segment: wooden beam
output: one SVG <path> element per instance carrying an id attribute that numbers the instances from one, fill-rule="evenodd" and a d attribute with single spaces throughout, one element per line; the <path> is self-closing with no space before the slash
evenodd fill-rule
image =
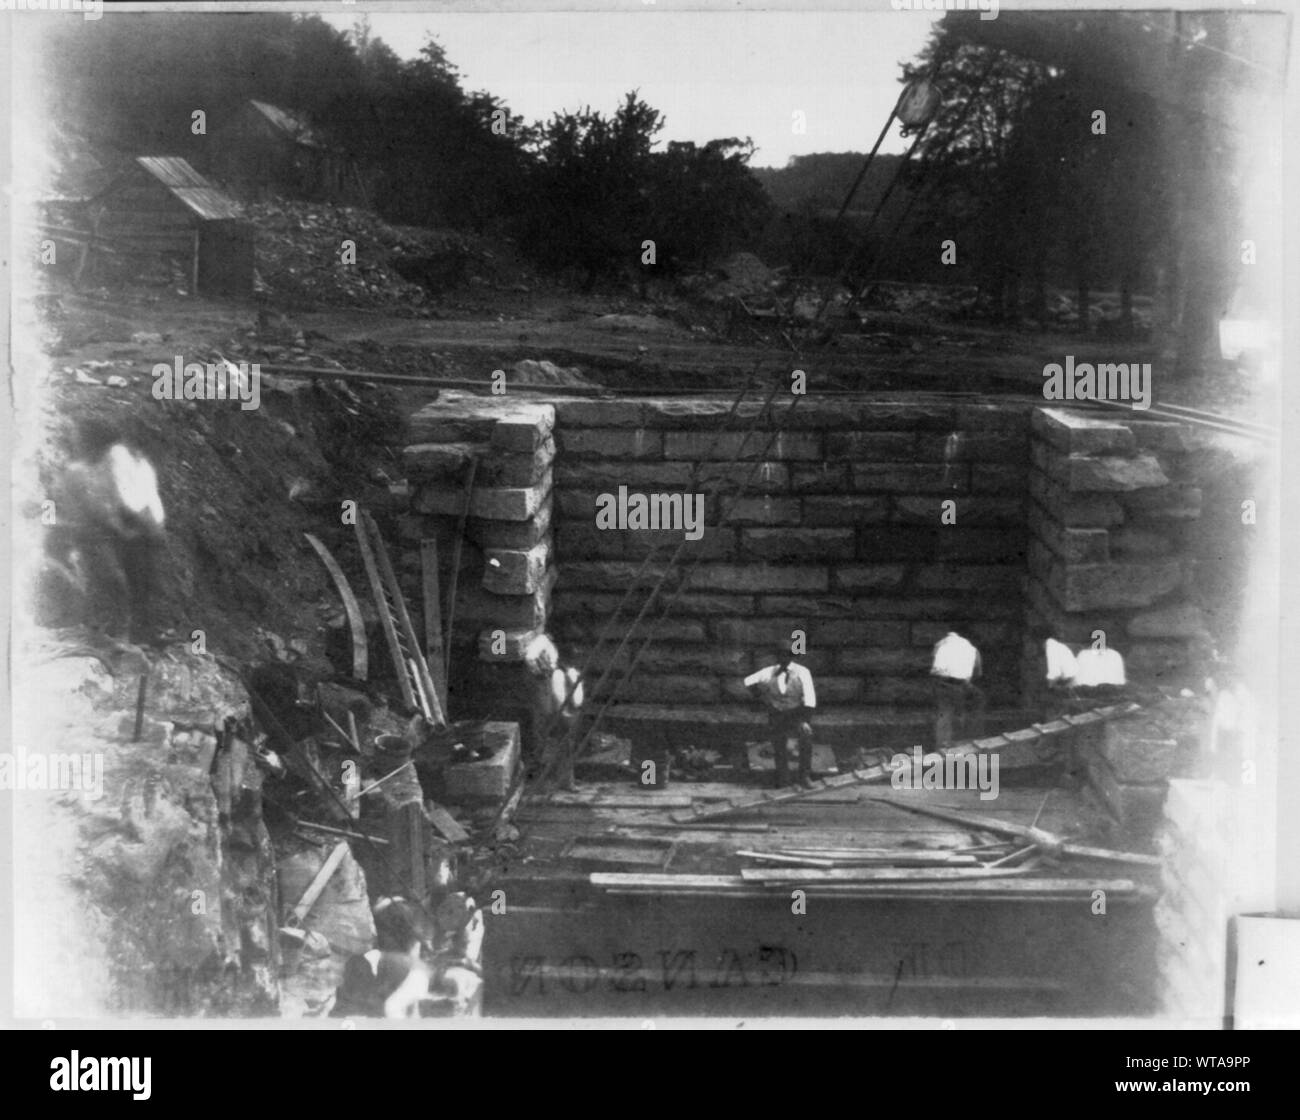
<path id="1" fill-rule="evenodd" d="M 449 679 L 453 648 L 453 634 L 458 586 L 459 569 L 466 526 L 473 494 L 478 465 L 478 460 L 476 456 L 470 460 L 466 482 L 463 506 L 459 517 L 449 576 L 449 586 L 446 615 L 446 629 L 444 645 L 445 670 Z"/>
<path id="2" fill-rule="evenodd" d="M 367 534 L 363 514 L 353 525 L 373 597 L 383 630 L 389 646 L 402 699 L 409 710 L 418 710 L 418 704 L 404 659 L 392 612 L 389 608 L 383 583 Z"/>
<path id="3" fill-rule="evenodd" d="M 464 843 L 470 839 L 469 834 L 451 815 L 447 810 L 429 800 L 426 804 L 426 811 L 435 829 L 449 841 L 455 844 Z"/>
<path id="4" fill-rule="evenodd" d="M 447 670 L 443 642 L 441 597 L 439 576 L 437 543 L 435 539 L 421 539 L 420 544 L 425 654 L 435 686 L 440 690 L 439 696 L 444 710 L 449 715 Z"/>
<path id="5" fill-rule="evenodd" d="M 903 868 L 881 867 L 818 869 L 772 868 L 744 869 L 741 873 L 743 881 L 776 884 L 792 884 L 836 882 L 908 882 L 961 881 L 1026 875 L 1028 870 L 1017 868 L 917 867 Z"/>
<path id="6" fill-rule="evenodd" d="M 340 841 L 330 853 L 314 878 L 293 909 L 290 916 L 292 925 L 300 925 L 322 893 L 349 850 L 348 841 Z"/>
<path id="7" fill-rule="evenodd" d="M 353 669 L 353 678 L 365 682 L 368 674 L 368 646 L 363 619 L 358 602 L 343 571 L 325 545 L 311 533 L 303 533 L 329 572 L 342 599 L 351 634 Z"/>

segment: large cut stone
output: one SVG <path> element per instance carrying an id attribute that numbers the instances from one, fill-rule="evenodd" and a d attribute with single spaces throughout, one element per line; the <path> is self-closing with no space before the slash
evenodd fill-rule
<path id="1" fill-rule="evenodd" d="M 681 492 L 687 488 L 693 477 L 691 464 L 679 462 L 658 463 L 642 462 L 626 462 L 615 459 L 592 461 L 568 461 L 563 456 L 555 467 L 556 480 L 564 490 L 574 489 L 617 495 L 619 486 L 627 486 L 631 492 Z"/>
<path id="2" fill-rule="evenodd" d="M 1029 512 L 1029 526 L 1032 533 L 1067 563 L 1105 563 L 1110 560 L 1108 531 L 1104 529 L 1066 527 L 1051 518 L 1037 502 L 1031 502 Z"/>
<path id="3" fill-rule="evenodd" d="M 1120 783 L 1153 783 L 1184 776 L 1190 760 L 1175 739 L 1164 734 L 1159 726 L 1148 721 L 1119 720 L 1106 724 L 1103 731 L 1102 754 L 1110 764 Z"/>
<path id="4" fill-rule="evenodd" d="M 557 433 L 560 449 L 564 457 L 579 459 L 659 459 L 663 457 L 665 433 L 658 431 L 611 427 L 562 430 Z"/>
<path id="5" fill-rule="evenodd" d="M 937 433 L 926 433 L 919 436 L 914 456 L 915 460 L 929 462 L 976 462 L 1025 464 L 1029 456 L 1027 435 L 1022 432 L 959 431 L 945 435 Z M 874 456 L 863 454 L 855 457 L 864 459 Z"/>
<path id="6" fill-rule="evenodd" d="M 460 482 L 464 478 L 472 459 L 484 459 L 490 450 L 487 443 L 474 443 L 455 442 L 414 444 L 403 448 L 403 466 L 408 478 L 419 481 L 434 479 Z"/>
<path id="7" fill-rule="evenodd" d="M 793 631 L 800 630 L 804 632 L 809 649 L 827 646 L 903 646 L 907 641 L 908 623 L 888 621 L 822 620 L 792 617 L 749 620 L 726 619 L 713 623 L 713 633 L 718 640 L 734 645 L 759 647 L 765 651 L 769 648 L 789 647 Z"/>
<path id="8" fill-rule="evenodd" d="M 977 496 L 960 496 L 949 499 L 939 495 L 929 496 L 901 496 L 894 499 L 894 520 L 903 524 L 938 526 L 949 524 L 978 527 L 1022 524 L 1025 519 L 1025 504 L 1020 498 Z M 944 504 L 950 500 L 955 504 L 951 508 Z"/>
<path id="9" fill-rule="evenodd" d="M 519 727 L 517 723 L 491 721 L 482 725 L 483 748 L 488 757 L 475 761 L 458 763 L 448 768 L 446 775 L 447 799 L 453 803 L 494 803 L 502 800 L 508 795 L 512 779 L 520 759 L 520 738 Z"/>
<path id="10" fill-rule="evenodd" d="M 862 592 L 894 589 L 902 583 L 905 569 L 902 564 L 884 564 L 860 565 L 838 565 L 833 570 L 836 587 L 840 590 L 848 592 Z"/>
<path id="11" fill-rule="evenodd" d="M 777 461 L 804 460 L 820 461 L 823 457 L 820 434 L 812 432 L 779 432 L 774 435 L 764 432 L 745 433 L 735 432 L 670 432 L 664 436 L 664 458 L 671 460 L 709 460 L 718 461 L 768 459 Z"/>
<path id="12" fill-rule="evenodd" d="M 1055 408 L 1039 408 L 1034 410 L 1031 423 L 1034 433 L 1056 448 L 1068 454 L 1087 454 L 1108 453 L 1129 454 L 1136 450 L 1136 441 L 1133 433 L 1125 424 L 1091 415 Z"/>
<path id="13" fill-rule="evenodd" d="M 485 552 L 483 587 L 489 591 L 499 594 L 521 595 L 536 591 L 540 586 L 545 575 L 551 552 L 547 543 L 543 542 L 527 550 L 490 549 Z"/>
<path id="14" fill-rule="evenodd" d="M 921 591 L 979 591 L 997 595 L 1009 591 L 1018 592 L 1023 576 L 1022 570 L 1006 565 L 977 565 L 953 563 L 920 565 L 915 570 L 911 587 Z"/>
<path id="15" fill-rule="evenodd" d="M 1070 566 L 1060 562 L 1054 563 L 1047 583 L 1053 595 L 1067 610 L 1117 609 L 1149 606 L 1178 588 L 1183 581 L 1183 565 L 1175 560 L 1148 563 L 1106 564 Z"/>
<path id="16" fill-rule="evenodd" d="M 777 529 L 756 528 L 741 530 L 741 553 L 747 559 L 772 560 L 795 559 L 849 559 L 854 555 L 855 534 L 853 529 Z"/>
<path id="17" fill-rule="evenodd" d="M 552 496 L 548 495 L 531 518 L 523 521 L 505 521 L 470 517 L 467 522 L 466 536 L 483 548 L 492 547 L 527 549 L 543 540 L 549 534 L 553 508 Z"/>
<path id="18" fill-rule="evenodd" d="M 1124 559 L 1130 557 L 1139 557 L 1168 556 L 1175 552 L 1177 547 L 1174 541 L 1166 534 L 1128 526 L 1115 529 L 1110 532 L 1109 546 L 1114 559 Z"/>
<path id="19" fill-rule="evenodd" d="M 1125 519 L 1124 509 L 1113 496 L 1101 494 L 1074 494 L 1051 480 L 1043 470 L 1034 469 L 1029 472 L 1029 488 L 1031 497 L 1039 503 L 1058 521 L 1067 527 L 1104 528 L 1121 524 Z"/>
<path id="20" fill-rule="evenodd" d="M 826 457 L 830 460 L 854 459 L 878 461 L 908 461 L 914 457 L 917 437 L 909 432 L 846 432 L 828 434 L 826 438 Z"/>
<path id="21" fill-rule="evenodd" d="M 528 405 L 520 407 L 500 418 L 491 433 L 491 443 L 494 449 L 527 453 L 537 450 L 551 435 L 554 424 L 554 411 L 551 405 Z"/>
<path id="22" fill-rule="evenodd" d="M 555 413 L 553 405 L 533 403 L 510 398 L 481 397 L 455 391 L 448 391 L 412 415 L 407 425 L 411 444 L 469 442 L 487 442 L 501 450 L 534 451 L 553 430 Z"/>
<path id="23" fill-rule="evenodd" d="M 802 524 L 809 527 L 875 525 L 885 522 L 888 517 L 888 498 L 883 496 L 832 496 L 810 495 L 802 499 Z"/>
<path id="24" fill-rule="evenodd" d="M 796 526 L 802 524 L 801 503 L 797 498 L 743 498 L 731 502 L 728 507 L 727 522 L 734 525 L 773 526 Z"/>
<path id="25" fill-rule="evenodd" d="M 646 416 L 643 402 L 631 400 L 588 400 L 566 399 L 554 403 L 558 427 L 562 430 L 573 428 L 636 428 L 644 426 Z"/>
<path id="26" fill-rule="evenodd" d="M 1020 494 L 1024 491 L 1026 463 L 975 462 L 970 465 L 970 490 L 976 494 Z"/>
<path id="27" fill-rule="evenodd" d="M 1160 490 L 1141 492 L 1126 495 L 1120 500 L 1131 517 L 1145 517 L 1155 519 L 1192 520 L 1200 517 L 1202 505 L 1202 490 L 1196 487 L 1179 485 L 1166 487 Z"/>
<path id="28" fill-rule="evenodd" d="M 958 463 L 852 463 L 852 484 L 854 490 L 865 492 L 877 491 L 921 493 L 925 492 L 957 494 L 966 490 L 969 478 L 967 465 Z"/>
<path id="29" fill-rule="evenodd" d="M 905 674 L 928 671 L 931 661 L 931 653 L 925 650 L 910 648 L 850 648 L 837 650 L 835 654 L 835 669 L 841 673 L 866 674 Z"/>
<path id="30" fill-rule="evenodd" d="M 1128 632 L 1132 637 L 1151 638 L 1209 638 L 1209 632 L 1204 615 L 1198 607 L 1190 604 L 1182 604 L 1158 608 L 1135 615 L 1128 624 Z"/>
<path id="31" fill-rule="evenodd" d="M 504 661 L 522 662 L 524 652 L 530 643 L 544 631 L 538 628 L 502 630 L 498 628 L 482 630 L 478 636 L 479 656 L 481 660 L 493 662 Z"/>
<path id="32" fill-rule="evenodd" d="M 776 592 L 826 592 L 830 586 L 826 568 L 818 566 L 770 566 L 762 565 L 746 566 L 704 563 L 691 573 L 689 587 L 697 591 Z"/>
<path id="33" fill-rule="evenodd" d="M 640 559 L 653 554 L 667 559 L 680 551 L 678 563 L 686 565 L 696 559 L 719 560 L 734 560 L 738 554 L 737 530 L 716 528 L 707 524 L 703 527 L 703 535 L 693 539 L 687 539 L 682 529 L 649 530 L 615 530 L 608 534 L 623 539 L 623 556 L 628 559 Z"/>
<path id="34" fill-rule="evenodd" d="M 1167 486 L 1169 481 L 1155 456 L 1142 454 L 1131 457 L 1066 455 L 1046 449 L 1040 444 L 1035 446 L 1035 464 L 1046 470 L 1050 477 L 1073 493 L 1086 492 L 1124 492 Z"/>
<path id="35" fill-rule="evenodd" d="M 538 448 L 530 452 L 507 452 L 495 451 L 487 458 L 479 463 L 476 479 L 476 486 L 495 487 L 529 487 L 537 484 L 545 477 L 555 458 L 555 447 L 553 439 L 547 437 Z"/>
<path id="36" fill-rule="evenodd" d="M 528 487 L 481 488 L 475 487 L 469 508 L 470 516 L 494 520 L 524 521 L 534 516 L 551 492 L 552 478 L 549 470 L 536 485 Z M 464 510 L 465 496 L 463 491 L 436 485 L 424 486 L 416 496 L 414 507 L 419 513 L 458 516 Z"/>

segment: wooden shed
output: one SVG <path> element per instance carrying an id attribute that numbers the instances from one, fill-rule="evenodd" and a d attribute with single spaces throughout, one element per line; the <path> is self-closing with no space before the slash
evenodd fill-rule
<path id="1" fill-rule="evenodd" d="M 146 262 L 159 260 L 183 264 L 189 291 L 210 295 L 250 295 L 254 285 L 253 227 L 241 220 L 241 209 L 235 201 L 199 174 L 185 159 L 169 156 L 143 156 L 135 158 L 133 167 L 88 203 L 90 256 L 101 250 L 119 259 Z"/>
<path id="2" fill-rule="evenodd" d="M 345 152 L 327 143 L 301 115 L 265 102 L 249 99 L 227 120 L 219 122 L 209 136 L 208 155 L 203 166 L 217 180 L 250 197 L 265 197 L 276 194 L 291 198 L 317 199 L 365 204 L 365 192 L 355 161 Z"/>

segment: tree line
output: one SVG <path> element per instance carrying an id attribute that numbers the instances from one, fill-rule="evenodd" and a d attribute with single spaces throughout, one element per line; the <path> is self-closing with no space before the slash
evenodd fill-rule
<path id="1" fill-rule="evenodd" d="M 1048 285 L 1071 285 L 1085 309 L 1091 289 L 1116 286 L 1127 323 L 1135 291 L 1152 287 L 1159 246 L 1169 238 L 1170 164 L 1157 142 L 1156 110 L 1104 74 L 1058 69 L 955 39 L 942 21 L 917 59 L 903 68 L 902 81 L 929 75 L 940 83 L 944 101 L 910 161 L 881 156 L 843 223 L 830 221 L 863 157 L 853 152 L 795 157 L 784 170 L 755 172 L 749 139 L 657 143 L 665 119 L 632 90 L 611 113 L 588 107 L 529 124 L 488 91 L 467 91 L 442 47 L 431 36 L 415 59 L 401 59 L 361 21 L 345 32 L 312 15 L 263 12 L 243 14 L 152 14 L 59 25 L 49 57 L 60 95 L 47 102 L 73 126 L 127 152 L 200 156 L 206 138 L 190 133 L 191 112 L 202 107 L 211 126 L 253 97 L 295 111 L 366 169 L 375 208 L 390 221 L 509 235 L 538 267 L 568 273 L 587 287 L 610 278 L 705 269 L 739 247 L 758 251 L 768 262 L 820 277 L 846 270 L 854 286 L 879 278 L 946 280 L 976 284 L 991 315 L 1044 319 Z M 853 252 L 869 212 L 897 174 L 900 182 L 859 252 Z M 1092 108 L 1106 106 L 1105 134 L 1088 128 Z M 941 261 L 940 245 L 955 241 L 955 266 Z"/>
<path id="2" fill-rule="evenodd" d="M 58 29 L 47 55 L 60 96 L 50 102 L 62 123 L 124 153 L 186 155 L 202 166 L 206 136 L 191 131 L 192 112 L 203 109 L 209 133 L 252 98 L 292 111 L 366 170 L 374 208 L 390 222 L 455 228 L 511 236 L 540 268 L 573 273 L 588 288 L 604 278 L 652 267 L 663 273 L 703 268 L 759 232 L 770 204 L 748 166 L 754 150 L 748 139 L 724 138 L 705 143 L 673 142 L 654 150 L 664 118 L 632 91 L 611 114 L 588 107 L 528 124 L 491 92 L 465 90 L 455 67 L 432 36 L 414 59 L 403 60 L 360 19 L 351 31 L 341 31 L 315 16 L 264 12 L 233 15 L 189 14 L 126 15 L 91 25 L 72 21 Z"/>

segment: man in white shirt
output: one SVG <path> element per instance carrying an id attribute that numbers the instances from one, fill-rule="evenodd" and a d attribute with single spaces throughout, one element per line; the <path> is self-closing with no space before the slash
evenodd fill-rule
<path id="1" fill-rule="evenodd" d="M 816 707 L 815 689 L 811 673 L 783 652 L 777 662 L 745 678 L 745 686 L 765 704 L 768 710 L 775 762 L 775 784 L 779 787 L 789 784 L 787 756 L 788 738 L 797 737 L 799 742 L 798 783 L 806 786 L 811 784 L 812 729 L 809 721 Z"/>
<path id="2" fill-rule="evenodd" d="M 974 682 L 982 673 L 982 661 L 978 649 L 966 639 L 954 631 L 950 631 L 934 645 L 931 673 L 936 696 L 935 747 L 942 748 L 951 744 L 956 737 L 973 738 L 982 733 L 984 695 Z"/>

